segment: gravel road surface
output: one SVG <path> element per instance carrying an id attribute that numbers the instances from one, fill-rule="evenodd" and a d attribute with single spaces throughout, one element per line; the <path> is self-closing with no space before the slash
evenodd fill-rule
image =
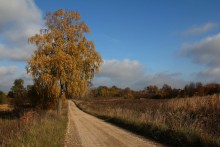
<path id="1" fill-rule="evenodd" d="M 137 135 L 131 133 L 118 127 L 112 125 L 106 122 L 88 114 L 78 109 L 74 103 L 70 99 L 68 102 L 68 115 L 69 119 L 68 123 L 65 146 L 70 147 L 148 147 L 163 146 L 159 144 L 141 137 Z"/>

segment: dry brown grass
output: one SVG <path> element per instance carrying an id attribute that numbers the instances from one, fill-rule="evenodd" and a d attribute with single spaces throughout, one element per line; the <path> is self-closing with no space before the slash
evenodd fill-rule
<path id="1" fill-rule="evenodd" d="M 58 116 L 56 111 L 52 110 L 44 111 L 46 110 L 35 110 L 31 109 L 27 111 L 23 112 L 22 116 L 18 118 L 19 117 L 14 117 L 10 118 L 10 116 L 6 118 L 0 118 L 0 146 L 43 146 L 47 147 L 52 146 L 63 146 L 65 135 L 67 124 L 67 106 L 68 105 L 64 104 L 63 110 L 61 116 Z"/>
<path id="2" fill-rule="evenodd" d="M 13 110 L 13 107 L 11 105 L 7 104 L 1 104 L 0 107 L 0 111 L 9 111 Z"/>
<path id="3" fill-rule="evenodd" d="M 163 130 L 169 129 L 177 132 L 189 134 L 194 134 L 204 141 L 211 142 L 216 142 L 220 144 L 220 95 L 212 95 L 214 96 L 198 97 L 188 98 L 165 100 L 153 100 L 149 99 L 143 100 L 104 100 L 78 101 L 77 104 L 84 110 L 91 113 L 111 118 L 115 118 L 136 124 L 151 124 Z"/>

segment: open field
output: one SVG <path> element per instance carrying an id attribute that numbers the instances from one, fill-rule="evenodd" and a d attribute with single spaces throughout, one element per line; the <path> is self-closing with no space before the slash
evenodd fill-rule
<path id="1" fill-rule="evenodd" d="M 150 99 L 142 100 L 113 100 L 101 99 L 81 101 L 76 101 L 77 106 L 83 110 L 106 120 L 120 126 L 142 135 L 152 138 L 161 142 L 169 145 L 180 146 L 220 146 L 220 95 L 212 95 L 214 96 L 198 97 L 177 99 L 165 100 L 154 100 Z"/>
<path id="2" fill-rule="evenodd" d="M 47 111 L 39 110 L 30 110 L 26 111 L 19 117 L 0 118 L 0 146 L 42 146 L 46 147 L 53 146 L 63 146 L 64 143 L 67 124 L 67 107 L 65 103 L 61 116 L 57 116 L 56 111 L 51 110 Z"/>

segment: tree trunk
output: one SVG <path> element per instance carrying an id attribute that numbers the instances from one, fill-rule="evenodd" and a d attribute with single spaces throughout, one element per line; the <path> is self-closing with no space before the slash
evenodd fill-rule
<path id="1" fill-rule="evenodd" d="M 59 115 L 61 115 L 62 106 L 62 102 L 63 88 L 63 84 L 61 84 L 61 92 L 58 99 L 57 113 Z M 61 83 L 61 82 L 60 81 L 60 83 Z"/>
<path id="2" fill-rule="evenodd" d="M 59 115 L 61 115 L 62 103 L 62 91 L 58 99 L 57 113 Z"/>

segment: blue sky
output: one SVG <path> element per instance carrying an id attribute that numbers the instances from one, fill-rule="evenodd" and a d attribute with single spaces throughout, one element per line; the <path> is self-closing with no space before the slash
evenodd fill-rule
<path id="1" fill-rule="evenodd" d="M 166 83 L 174 87 L 180 88 L 187 83 L 193 81 L 201 81 L 205 83 L 212 82 L 220 82 L 220 59 L 218 59 L 220 52 L 220 8 L 220 0 L 153 0 L 93 0 L 16 0 L 16 2 L 1 0 L 0 11 L 0 78 L 4 80 L 0 85 L 0 89 L 7 90 L 11 86 L 15 78 L 24 78 L 27 84 L 30 82 L 29 77 L 25 72 L 26 61 L 33 52 L 34 48 L 27 44 L 27 37 L 37 33 L 41 27 L 42 29 L 45 13 L 62 9 L 72 10 L 80 12 L 83 22 L 84 20 L 91 30 L 91 34 L 87 35 L 89 39 L 94 41 L 97 50 L 102 56 L 104 61 L 99 74 L 97 74 L 93 82 L 95 86 L 101 85 L 125 87 L 130 87 L 136 89 L 141 89 L 148 85 L 153 84 L 160 86 Z"/>

